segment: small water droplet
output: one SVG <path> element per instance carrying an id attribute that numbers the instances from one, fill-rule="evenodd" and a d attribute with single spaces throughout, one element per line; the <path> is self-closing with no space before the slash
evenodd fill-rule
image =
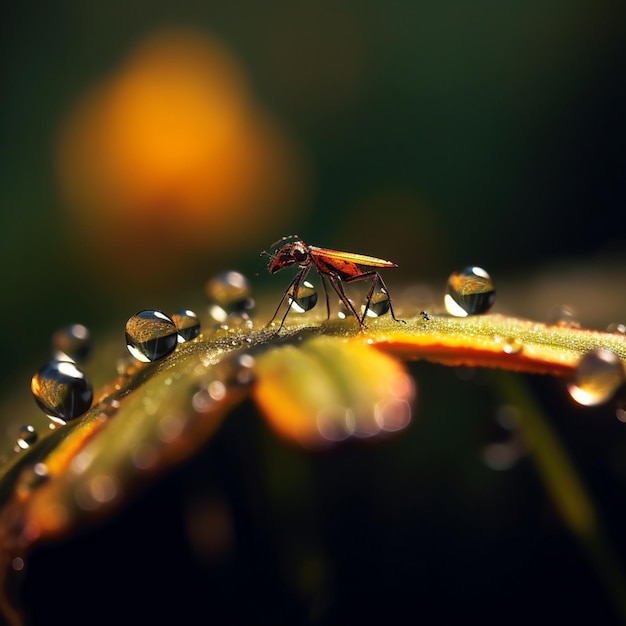
<path id="1" fill-rule="evenodd" d="M 430 321 L 430 317 L 427 311 L 423 310 L 419 312 L 422 317 L 423 321 Z"/>
<path id="2" fill-rule="evenodd" d="M 210 303 L 209 312 L 214 319 L 219 322 L 225 322 L 229 316 L 245 314 L 254 307 L 254 301 L 251 297 L 249 283 L 244 275 L 236 271 L 226 271 L 212 278 L 206 283 L 205 291 Z"/>
<path id="3" fill-rule="evenodd" d="M 523 342 L 519 338 L 510 336 L 508 337 L 503 337 L 499 335 L 495 335 L 494 340 L 497 344 L 501 344 L 503 352 L 507 354 L 517 354 L 521 352 L 523 348 Z"/>
<path id="4" fill-rule="evenodd" d="M 378 317 L 387 313 L 390 309 L 390 298 L 388 293 L 384 288 L 379 285 L 377 285 L 367 308 L 366 317 Z M 362 311 L 366 308 L 364 304 L 361 309 Z"/>
<path id="5" fill-rule="evenodd" d="M 507 337 L 504 342 L 503 349 L 506 354 L 519 354 L 523 349 L 523 342 L 519 338 L 513 337 Z"/>
<path id="6" fill-rule="evenodd" d="M 607 332 L 609 332 L 617 334 L 626 334 L 626 324 L 622 323 L 612 323 L 607 326 Z"/>
<path id="7" fill-rule="evenodd" d="M 296 298 L 293 297 L 293 286 L 290 288 L 288 293 L 289 305 L 291 309 L 299 313 L 304 313 L 314 308 L 318 300 L 317 292 L 312 284 L 308 281 L 304 281 L 300 286 Z"/>
<path id="8" fill-rule="evenodd" d="M 83 363 L 91 353 L 93 346 L 89 330 L 83 324 L 72 324 L 58 330 L 53 334 L 52 338 L 53 358 L 65 361 L 70 360 L 77 363 Z"/>
<path id="9" fill-rule="evenodd" d="M 20 428 L 18 432 L 17 439 L 17 449 L 26 449 L 32 445 L 37 441 L 38 435 L 36 429 L 31 425 L 25 425 Z"/>
<path id="10" fill-rule="evenodd" d="M 446 310 L 452 315 L 460 317 L 485 313 L 490 310 L 495 301 L 496 293 L 494 284 L 488 273 L 483 269 L 477 266 L 468 266 L 461 271 L 452 273 L 448 279 L 447 290 L 444 300 Z"/>
<path id="11" fill-rule="evenodd" d="M 153 362 L 164 358 L 173 352 L 178 342 L 178 332 L 174 321 L 163 312 L 156 310 L 143 310 L 132 316 L 127 322 L 125 330 L 127 348 L 134 358 L 143 362 Z"/>
<path id="12" fill-rule="evenodd" d="M 180 343 L 189 341 L 195 339 L 200 333 L 201 327 L 199 319 L 196 313 L 189 309 L 185 309 L 176 312 L 171 317 L 176 326 L 178 333 L 178 342 Z"/>
<path id="13" fill-rule="evenodd" d="M 565 305 L 560 305 L 550 310 L 546 318 L 546 324 L 567 328 L 580 328 L 581 325 L 577 318 L 577 312 L 573 307 L 563 304 Z"/>
<path id="14" fill-rule="evenodd" d="M 624 382 L 625 378 L 623 366 L 619 358 L 614 352 L 604 349 L 597 349 L 589 352 L 582 357 L 577 365 L 574 381 L 569 383 L 567 387 L 572 398 L 581 405 L 588 406 L 593 406 L 604 403 L 610 399 Z"/>
<path id="15" fill-rule="evenodd" d="M 52 361 L 38 371 L 33 377 L 31 383 L 31 390 L 38 406 L 54 421 L 61 424 L 78 417 L 88 411 L 93 399 L 93 390 L 90 382 L 83 371 L 74 362 Z"/>

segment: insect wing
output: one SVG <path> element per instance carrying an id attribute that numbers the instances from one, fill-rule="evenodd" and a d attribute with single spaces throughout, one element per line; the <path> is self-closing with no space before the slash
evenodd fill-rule
<path id="1" fill-rule="evenodd" d="M 314 256 L 320 256 L 365 266 L 378 267 L 397 267 L 397 265 L 390 261 L 378 258 L 360 254 L 340 251 L 326 248 L 322 248 L 315 246 L 309 246 L 310 253 Z"/>

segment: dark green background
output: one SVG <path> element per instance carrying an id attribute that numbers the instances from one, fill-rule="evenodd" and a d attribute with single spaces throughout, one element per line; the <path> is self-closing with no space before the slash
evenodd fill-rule
<path id="1" fill-rule="evenodd" d="M 626 187 L 626 4 L 616 1 L 376 2 L 372 0 L 176 2 L 130 0 L 126 2 L 75 2 L 3 3 L 0 13 L 0 282 L 2 289 L 3 360 L 0 366 L 5 391 L 28 397 L 31 371 L 47 358 L 49 337 L 57 327 L 76 320 L 89 325 L 97 338 L 113 329 L 121 335 L 125 320 L 149 299 L 169 302 L 202 286 L 206 277 L 226 264 L 253 274 L 264 269 L 257 250 L 234 250 L 231 259 L 214 259 L 209 248 L 180 283 L 120 300 L 100 289 L 69 251 L 69 231 L 54 177 L 53 154 L 60 122 L 77 98 L 100 78 L 111 72 L 142 37 L 169 25 L 192 25 L 218 37 L 241 61 L 258 102 L 285 125 L 309 157 L 314 180 L 307 204 L 293 218 L 293 230 L 313 243 L 397 259 L 401 281 L 442 284 L 450 271 L 471 263 L 481 264 L 502 281 L 539 273 L 556 261 L 579 268 L 600 259 L 612 267 L 608 290 L 623 291 Z M 390 616 L 422 623 L 484 621 L 534 623 L 613 618 L 602 589 L 579 548 L 559 523 L 528 460 L 508 473 L 494 474 L 477 460 L 496 403 L 487 385 L 462 382 L 451 370 L 419 365 L 419 417 L 404 439 L 369 449 L 357 446 L 312 460 L 322 496 L 302 506 L 321 513 L 318 531 L 301 530 L 315 551 L 320 535 L 333 567 L 331 607 L 320 615 L 343 622 Z M 168 553 L 138 591 L 140 599 L 160 596 L 156 573 L 176 573 L 175 593 L 191 589 L 190 612 L 205 605 L 215 576 L 224 588 L 216 599 L 216 615 L 243 619 L 300 618 L 308 612 L 281 591 L 284 581 L 273 546 L 282 542 L 281 523 L 304 524 L 302 517 L 281 510 L 285 502 L 259 509 L 250 504 L 248 457 L 261 440 L 243 446 L 233 426 L 217 443 L 222 452 L 185 470 L 218 473 L 218 489 L 232 503 L 241 545 L 231 569 L 200 573 Z M 615 540 L 623 530 L 624 457 L 623 428 L 606 409 L 593 414 L 573 410 L 562 389 L 543 379 L 533 383 L 609 518 L 609 532 Z M 163 489 L 150 492 L 149 520 L 162 517 L 163 528 L 178 540 L 177 493 L 189 474 L 170 476 Z M 123 536 L 133 523 L 122 516 L 101 545 L 139 548 L 133 558 L 147 564 L 153 540 L 147 535 Z M 385 213 L 363 215 L 358 208 L 383 194 L 415 200 L 392 221 Z M 26 591 L 34 604 L 63 556 L 65 547 L 46 564 L 44 554 Z M 78 538 L 59 583 L 79 577 L 94 544 Z M 356 53 L 361 67 L 354 84 L 342 83 L 341 62 Z M 136 578 L 126 565 L 119 565 L 122 583 L 110 596 L 126 599 Z M 373 599 L 371 612 L 357 592 Z M 269 284 L 263 275 L 253 281 L 259 287 Z M 63 590 L 50 585 L 52 599 Z"/>

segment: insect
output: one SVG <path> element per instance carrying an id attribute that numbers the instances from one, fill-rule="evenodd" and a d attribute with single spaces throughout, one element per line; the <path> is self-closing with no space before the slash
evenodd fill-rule
<path id="1" fill-rule="evenodd" d="M 296 264 L 300 269 L 287 288 L 269 324 L 274 321 L 285 299 L 292 294 L 297 295 L 301 286 L 312 267 L 316 269 L 322 280 L 325 292 L 327 313 L 330 318 L 329 296 L 325 278 L 327 278 L 343 303 L 358 321 L 362 330 L 366 328 L 364 321 L 377 285 L 381 286 L 388 295 L 388 289 L 377 270 L 364 270 L 359 267 L 398 267 L 395 263 L 375 257 L 323 248 L 306 244 L 297 236 L 293 235 L 284 237 L 273 244 L 272 248 L 281 244 L 275 254 L 264 253 L 272 258 L 267 268 L 271 275 Z M 354 305 L 346 295 L 343 284 L 369 279 L 371 282 L 362 315 L 358 313 Z M 394 320 L 399 321 L 395 314 L 389 297 L 389 309 Z M 281 321 L 279 331 L 282 327 L 291 307 L 288 307 Z"/>

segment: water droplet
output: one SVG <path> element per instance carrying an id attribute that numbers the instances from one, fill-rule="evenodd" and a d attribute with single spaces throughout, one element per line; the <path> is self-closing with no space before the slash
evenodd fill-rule
<path id="1" fill-rule="evenodd" d="M 577 319 L 577 313 L 575 309 L 568 305 L 560 305 L 550 310 L 546 318 L 546 324 L 569 328 L 580 328 L 581 324 Z"/>
<path id="2" fill-rule="evenodd" d="M 31 383 L 31 390 L 38 405 L 52 420 L 62 424 L 77 417 L 89 410 L 93 399 L 93 390 L 90 382 L 83 371 L 73 362 L 52 361 L 38 371 L 33 377 Z"/>
<path id="3" fill-rule="evenodd" d="M 32 445 L 37 441 L 38 435 L 35 429 L 32 425 L 25 425 L 20 428 L 18 432 L 17 439 L 17 449 L 26 449 Z"/>
<path id="4" fill-rule="evenodd" d="M 625 378 L 623 366 L 619 358 L 614 352 L 603 349 L 597 349 L 589 352 L 582 357 L 577 366 L 574 381 L 569 383 L 567 388 L 572 398 L 581 405 L 590 406 L 601 404 L 609 400 L 623 383 Z"/>
<path id="5" fill-rule="evenodd" d="M 626 324 L 620 323 L 612 323 L 607 326 L 607 332 L 609 332 L 617 334 L 626 334 Z"/>
<path id="6" fill-rule="evenodd" d="M 164 358 L 173 352 L 178 342 L 178 332 L 174 321 L 161 311 L 155 310 L 144 310 L 132 316 L 128 321 L 125 330 L 127 348 L 134 358 L 143 362 L 153 362 Z"/>
<path id="7" fill-rule="evenodd" d="M 349 318 L 353 315 L 351 311 L 347 308 L 344 302 L 340 300 L 337 306 L 337 317 L 342 320 Z M 354 305 L 353 299 L 348 300 Z"/>
<path id="8" fill-rule="evenodd" d="M 482 268 L 475 266 L 469 266 L 458 272 L 452 273 L 448 279 L 447 292 L 444 299 L 445 306 L 449 314 L 459 317 L 486 313 L 494 305 L 496 293 L 494 284 L 488 273 Z"/>
<path id="9" fill-rule="evenodd" d="M 52 337 L 52 341 L 53 355 L 55 359 L 65 361 L 69 360 L 78 363 L 83 363 L 91 353 L 93 346 L 89 330 L 83 324 L 72 324 L 56 331 Z"/>
<path id="10" fill-rule="evenodd" d="M 195 339 L 200 333 L 201 327 L 200 322 L 196 313 L 189 309 L 186 309 L 175 312 L 171 317 L 176 326 L 178 333 L 178 342 L 181 343 Z"/>
<path id="11" fill-rule="evenodd" d="M 423 321 L 430 321 L 430 317 L 427 311 L 423 310 L 419 312 L 422 317 Z"/>
<path id="12" fill-rule="evenodd" d="M 318 300 L 317 292 L 312 284 L 308 281 L 304 281 L 300 286 L 296 297 L 293 297 L 293 285 L 289 290 L 288 295 L 290 308 L 299 313 L 304 313 L 314 308 Z"/>
<path id="13" fill-rule="evenodd" d="M 247 278 L 242 274 L 236 271 L 226 271 L 212 278 L 206 283 L 205 292 L 211 303 L 209 310 L 212 317 L 219 322 L 225 322 L 229 316 L 245 314 L 254 307 L 254 301 L 250 296 L 250 288 Z"/>
<path id="14" fill-rule="evenodd" d="M 387 313 L 390 309 L 390 298 L 388 293 L 384 288 L 379 285 L 377 285 L 368 306 L 366 314 L 367 317 L 378 317 Z M 362 311 L 366 308 L 364 304 L 361 309 Z"/>
<path id="15" fill-rule="evenodd" d="M 507 337 L 504 342 L 503 351 L 507 354 L 519 354 L 523 349 L 523 342 L 519 338 L 513 337 Z"/>
<path id="16" fill-rule="evenodd" d="M 518 354 L 522 351 L 523 347 L 523 342 L 519 338 L 513 337 L 503 337 L 499 335 L 495 335 L 494 340 L 497 344 L 501 344 L 503 352 L 507 354 Z"/>

